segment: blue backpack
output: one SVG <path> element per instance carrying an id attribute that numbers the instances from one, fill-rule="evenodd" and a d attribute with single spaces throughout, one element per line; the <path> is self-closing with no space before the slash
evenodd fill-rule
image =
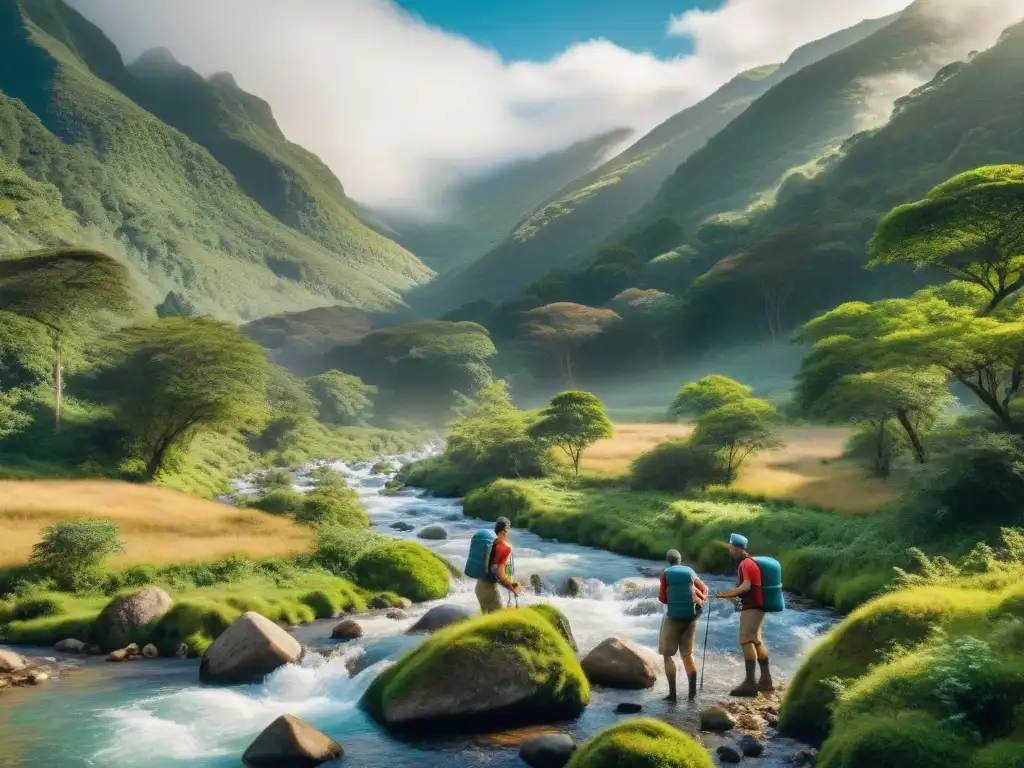
<path id="1" fill-rule="evenodd" d="M 496 536 L 492 530 L 479 530 L 472 537 L 464 573 L 467 577 L 478 580 L 492 578 L 489 569 L 491 555 Z"/>
<path id="2" fill-rule="evenodd" d="M 667 568 L 665 572 L 668 603 L 667 608 L 667 617 L 672 620 L 691 621 L 697 618 L 692 592 L 693 579 L 695 574 L 691 568 L 680 565 Z"/>
<path id="3" fill-rule="evenodd" d="M 753 559 L 757 564 L 761 574 L 763 602 L 763 609 L 765 613 L 782 612 L 785 608 L 785 604 L 782 587 L 782 568 L 778 561 L 769 557 L 754 557 Z"/>

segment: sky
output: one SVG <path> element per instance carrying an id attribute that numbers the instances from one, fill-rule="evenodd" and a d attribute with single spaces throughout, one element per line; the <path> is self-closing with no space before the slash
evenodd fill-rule
<path id="1" fill-rule="evenodd" d="M 427 217 L 443 211 L 446 191 L 471 176 L 516 159 L 535 157 L 610 130 L 629 126 L 640 134 L 707 95 L 743 70 L 784 60 L 796 47 L 866 19 L 901 11 L 910 0 L 398 0 L 174 0 L 68 0 L 76 8 L 105 30 L 129 61 L 151 47 L 163 46 L 204 75 L 230 70 L 241 87 L 268 100 L 287 136 L 320 155 L 341 179 L 351 197 L 378 209 Z"/>

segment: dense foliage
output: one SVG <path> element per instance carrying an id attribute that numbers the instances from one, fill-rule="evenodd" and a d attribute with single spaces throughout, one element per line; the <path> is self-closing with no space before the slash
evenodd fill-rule
<path id="1" fill-rule="evenodd" d="M 601 401 L 591 393 L 578 391 L 568 391 L 555 396 L 548 407 L 541 412 L 537 421 L 528 428 L 530 436 L 558 447 L 565 452 L 572 464 L 575 476 L 579 474 L 580 460 L 584 450 L 599 440 L 611 438 L 615 431 Z"/>
<path id="2" fill-rule="evenodd" d="M 33 549 L 31 563 L 53 578 L 61 589 L 73 590 L 90 585 L 98 577 L 100 567 L 108 556 L 122 553 L 124 546 L 119 537 L 117 526 L 109 520 L 83 518 L 78 520 L 62 521 L 43 529 L 41 540 Z"/>

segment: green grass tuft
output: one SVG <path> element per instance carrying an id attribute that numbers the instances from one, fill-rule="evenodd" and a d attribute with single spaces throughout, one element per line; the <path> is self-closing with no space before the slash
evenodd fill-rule
<path id="1" fill-rule="evenodd" d="M 708 752 L 697 740 L 666 724 L 650 718 L 640 718 L 606 729 L 595 736 L 576 752 L 568 764 L 568 768 L 712 768 L 714 764 Z"/>

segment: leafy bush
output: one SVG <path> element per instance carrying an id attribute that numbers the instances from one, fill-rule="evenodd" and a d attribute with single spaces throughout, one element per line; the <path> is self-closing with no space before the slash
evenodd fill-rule
<path id="1" fill-rule="evenodd" d="M 1020 525 L 1024 522 L 1024 439 L 1006 434 L 972 434 L 963 439 L 958 447 L 936 458 L 921 475 L 909 498 L 910 507 L 931 529 L 938 530 L 953 527 Z"/>
<path id="2" fill-rule="evenodd" d="M 291 488 L 275 487 L 263 496 L 249 502 L 250 507 L 275 515 L 293 515 L 299 512 L 304 504 L 304 498 L 301 493 Z"/>
<path id="3" fill-rule="evenodd" d="M 824 745 L 818 760 L 819 768 L 861 768 L 866 765 L 875 768 L 905 768 L 909 766 L 939 765 L 946 766 L 963 765 L 966 750 L 963 741 L 933 718 L 916 711 L 887 713 L 859 719 L 840 734 L 828 740 Z"/>
<path id="4" fill-rule="evenodd" d="M 43 529 L 42 540 L 34 546 L 30 561 L 53 577 L 61 589 L 72 590 L 82 587 L 95 580 L 102 562 L 109 556 L 123 552 L 124 545 L 119 536 L 119 530 L 113 521 L 105 519 L 82 518 L 77 520 L 61 521 Z"/>
<path id="5" fill-rule="evenodd" d="M 297 522 L 315 526 L 329 524 L 343 527 L 364 528 L 369 526 L 369 520 L 359 501 L 358 493 L 341 485 L 336 486 L 322 484 L 319 488 L 307 495 L 294 515 Z"/>
<path id="6" fill-rule="evenodd" d="M 387 542 L 387 537 L 364 529 L 356 529 L 330 525 L 321 527 L 317 534 L 315 553 L 315 560 L 322 567 L 338 575 L 348 575 L 352 573 L 356 562 L 364 553 Z"/>
<path id="7" fill-rule="evenodd" d="M 380 544 L 361 555 L 356 561 L 352 571 L 356 581 L 361 586 L 368 589 L 392 591 L 415 602 L 422 602 L 444 598 L 449 592 L 449 573 L 444 564 L 427 548 L 417 543 L 408 541 L 389 541 Z"/>
<path id="8" fill-rule="evenodd" d="M 725 464 L 717 453 L 692 444 L 684 440 L 671 440 L 662 443 L 633 461 L 630 470 L 630 486 L 638 490 L 683 492 L 725 482 L 727 475 Z"/>

